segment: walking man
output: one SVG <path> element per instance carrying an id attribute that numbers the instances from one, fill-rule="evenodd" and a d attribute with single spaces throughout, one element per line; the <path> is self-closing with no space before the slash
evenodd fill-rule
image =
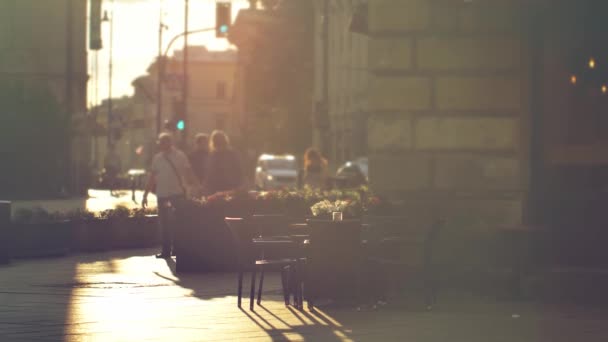
<path id="1" fill-rule="evenodd" d="M 171 257 L 173 248 L 174 228 L 175 223 L 181 224 L 184 216 L 183 211 L 186 205 L 186 200 L 187 186 L 198 186 L 198 182 L 195 177 L 187 157 L 184 153 L 173 146 L 172 136 L 168 133 L 161 133 L 158 140 L 159 151 L 153 158 L 150 166 L 149 175 L 143 197 L 142 204 L 144 208 L 147 206 L 147 199 L 148 193 L 154 189 L 157 197 L 158 211 L 162 234 L 162 252 L 155 257 L 159 258 L 167 258 Z M 175 220 L 170 219 L 172 212 L 173 212 Z"/>

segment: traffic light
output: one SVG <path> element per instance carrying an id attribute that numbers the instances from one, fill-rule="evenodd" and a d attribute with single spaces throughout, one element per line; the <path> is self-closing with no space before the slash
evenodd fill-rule
<path id="1" fill-rule="evenodd" d="M 176 129 L 180 131 L 183 131 L 185 128 L 185 121 L 183 119 L 179 119 L 176 123 Z"/>
<path id="2" fill-rule="evenodd" d="M 216 2 L 216 37 L 221 38 L 225 38 L 228 36 L 228 32 L 231 25 L 231 2 Z"/>
<path id="3" fill-rule="evenodd" d="M 173 108 L 173 115 L 170 121 L 171 130 L 175 131 L 176 130 L 180 131 L 184 131 L 186 127 L 185 117 L 184 112 L 185 112 L 184 107 L 184 102 L 174 97 L 172 106 Z"/>

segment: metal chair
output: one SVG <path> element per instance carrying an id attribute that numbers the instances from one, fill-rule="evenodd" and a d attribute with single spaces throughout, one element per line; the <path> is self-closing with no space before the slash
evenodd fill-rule
<path id="1" fill-rule="evenodd" d="M 290 236 L 289 220 L 287 216 L 283 215 L 253 215 L 251 218 L 251 225 L 257 235 L 253 240 L 256 248 L 259 252 L 259 257 L 263 259 L 292 259 L 300 262 L 302 257 L 298 252 L 297 244 Z M 259 265 L 260 277 L 257 298 L 257 304 L 260 305 L 261 301 L 265 271 L 267 265 Z M 297 277 L 293 274 L 296 270 L 297 265 L 290 265 L 290 274 L 286 275 L 292 279 L 292 287 L 297 286 L 293 282 L 297 281 Z M 286 304 L 289 303 L 290 292 L 294 294 L 296 305 L 297 307 L 297 294 L 288 286 Z"/>
<path id="2" fill-rule="evenodd" d="M 225 218 L 226 223 L 234 240 L 236 249 L 238 280 L 237 285 L 238 307 L 241 308 L 242 294 L 242 284 L 245 271 L 252 271 L 251 281 L 250 302 L 250 310 L 254 310 L 255 286 L 257 271 L 263 272 L 264 267 L 269 266 L 280 267 L 284 299 L 287 306 L 288 302 L 288 272 L 294 272 L 297 264 L 298 260 L 293 258 L 266 258 L 260 252 L 269 247 L 283 245 L 283 246 L 292 245 L 293 241 L 265 239 L 259 237 L 259 235 L 249 222 L 242 218 Z M 263 279 L 261 280 L 258 295 L 258 306 L 261 301 L 261 294 L 263 283 Z"/>

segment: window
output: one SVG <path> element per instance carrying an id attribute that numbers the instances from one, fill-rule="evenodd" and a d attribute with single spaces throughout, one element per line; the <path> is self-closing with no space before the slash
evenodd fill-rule
<path id="1" fill-rule="evenodd" d="M 225 99 L 226 97 L 226 83 L 222 81 L 216 83 L 216 98 L 219 99 Z"/>

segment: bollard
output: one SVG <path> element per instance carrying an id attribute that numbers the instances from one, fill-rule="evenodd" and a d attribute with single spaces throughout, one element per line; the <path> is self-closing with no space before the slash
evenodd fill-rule
<path id="1" fill-rule="evenodd" d="M 8 240 L 10 236 L 11 214 L 11 202 L 5 201 L 0 201 L 0 264 L 5 264 L 10 261 L 9 252 L 9 248 L 10 244 Z"/>

